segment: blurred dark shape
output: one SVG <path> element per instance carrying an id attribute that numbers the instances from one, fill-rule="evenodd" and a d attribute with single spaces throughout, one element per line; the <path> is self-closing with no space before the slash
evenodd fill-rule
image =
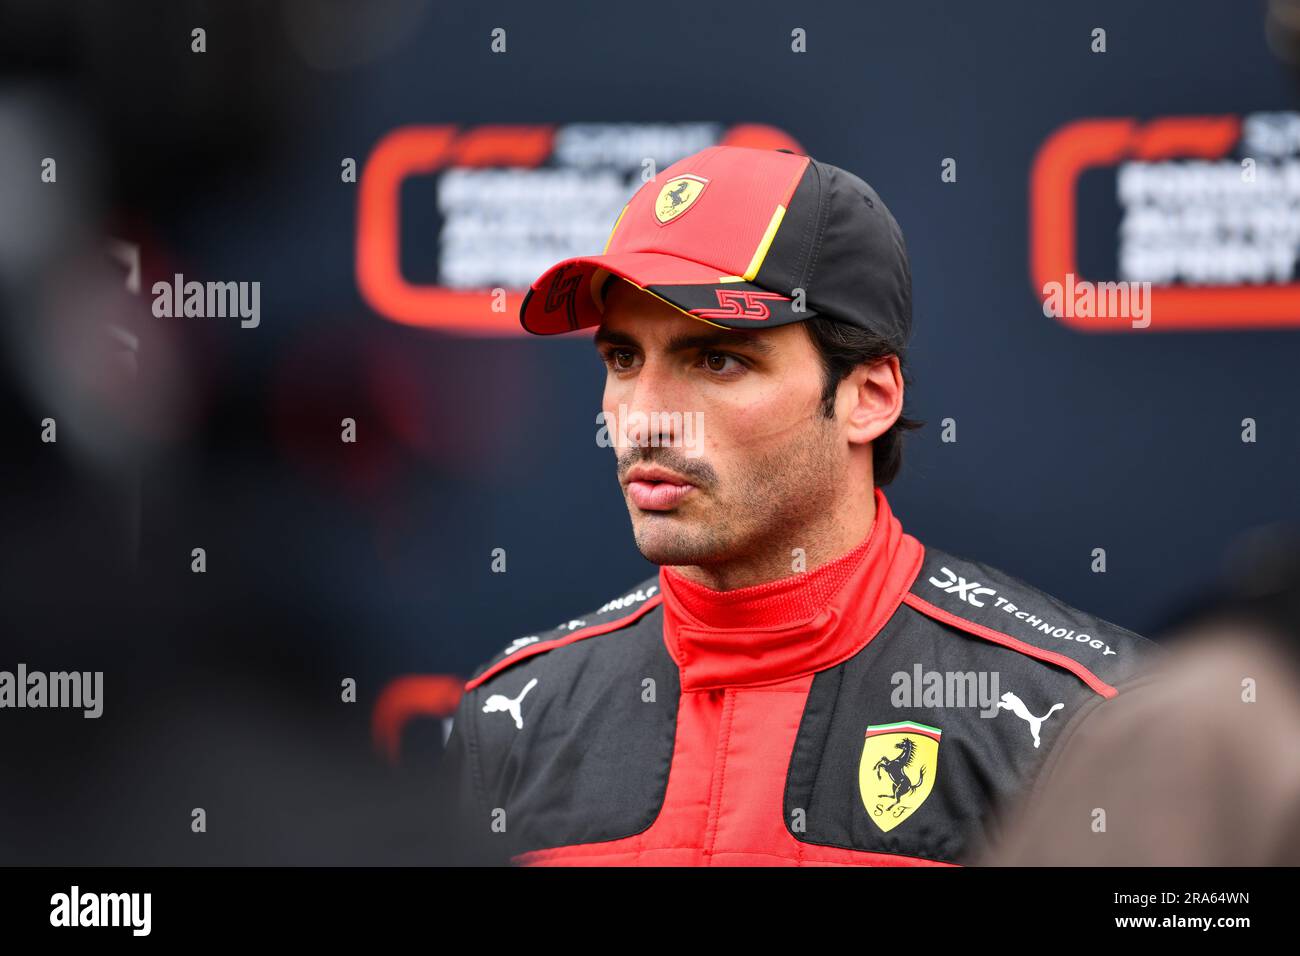
<path id="1" fill-rule="evenodd" d="M 315 534 L 357 539 L 363 526 L 338 504 L 283 475 L 268 435 L 259 362 L 274 364 L 273 341 L 202 320 L 160 321 L 151 314 L 151 283 L 179 272 L 205 278 L 247 275 L 245 248 L 275 216 L 291 160 L 335 103 L 303 84 L 312 75 L 289 45 L 278 6 L 243 0 L 221 3 L 72 4 L 0 0 L 0 250 L 0 424 L 7 450 L 0 507 L 6 547 L 0 555 L 0 665 L 104 672 L 104 715 L 7 710 L 0 724 L 0 865 L 424 863 L 437 856 L 426 818 L 429 768 L 418 756 L 436 752 L 437 720 L 411 721 L 403 736 L 409 756 L 400 769 L 384 766 L 371 747 L 370 711 L 385 680 L 405 663 L 383 655 L 387 630 L 367 631 L 339 584 L 323 582 L 331 555 L 368 573 L 367 549 L 317 546 Z M 208 53 L 191 53 L 191 29 L 205 28 Z M 207 551 L 207 573 L 191 573 L 191 548 Z M 190 813 L 207 810 L 209 834 L 192 833 Z M 340 701 L 341 680 L 357 680 L 357 703 Z M 46 417 L 57 422 L 57 443 L 41 442 Z M 44 159 L 56 160 L 57 181 L 42 181 Z"/>
<path id="2" fill-rule="evenodd" d="M 1266 38 L 1270 49 L 1277 57 L 1294 68 L 1300 71 L 1300 0 L 1269 0 L 1265 26 Z"/>
<path id="3" fill-rule="evenodd" d="M 1004 831 L 992 840 L 984 865 L 1255 866 L 1300 865 L 1300 607 L 1300 532 L 1279 525 L 1249 531 L 1230 550 L 1221 582 L 1202 599 L 1178 612 L 1163 642 L 1172 652 L 1160 670 L 1120 690 L 1119 697 L 1076 715 L 1030 796 L 1004 814 Z"/>
<path id="4" fill-rule="evenodd" d="M 134 4 L 1 1 L 0 10 L 0 80 L 38 79 L 87 119 L 102 149 L 99 154 L 105 191 L 117 206 L 164 214 L 186 197 L 201 196 L 229 177 L 252 178 L 304 131 L 311 102 L 305 82 L 308 74 L 291 50 L 275 16 L 268 16 L 267 4 L 250 0 L 204 3 L 191 0 Z M 207 53 L 191 52 L 191 30 L 205 29 Z"/>
<path id="5" fill-rule="evenodd" d="M 350 0 L 284 0 L 281 10 L 285 31 L 293 47 L 308 65 L 319 70 L 343 70 L 357 67 L 390 55 L 404 41 L 410 41 L 429 14 L 432 5 L 426 0 L 371 0 L 363 5 Z"/>

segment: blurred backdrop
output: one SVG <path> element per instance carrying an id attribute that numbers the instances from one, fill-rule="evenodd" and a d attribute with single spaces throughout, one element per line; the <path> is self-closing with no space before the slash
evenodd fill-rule
<path id="1" fill-rule="evenodd" d="M 886 492 L 905 529 L 924 542 L 983 560 L 1121 625 L 1155 636 L 1218 588 L 1241 544 L 1300 521 L 1297 493 L 1300 331 L 1300 94 L 1296 4 L 1199 0 L 1087 3 L 734 4 L 729 12 L 697 4 L 449 5 L 411 0 L 109 4 L 0 1 L 0 302 L 3 468 L 0 472 L 0 669 L 104 671 L 104 712 L 0 710 L 0 863 L 418 863 L 438 860 L 429 825 L 429 779 L 461 679 L 506 643 L 601 605 L 654 571 L 635 551 L 610 452 L 593 441 L 604 371 L 585 336 L 542 341 L 518 333 L 517 306 L 528 281 L 556 259 L 597 250 L 643 173 L 717 142 L 791 147 L 860 174 L 881 192 L 904 229 L 913 262 L 915 317 L 908 410 L 930 424 L 908 439 L 902 475 Z M 1149 328 L 1072 323 L 1044 315 L 1041 280 L 1068 269 L 1093 280 L 1151 280 L 1164 291 Z M 175 282 L 258 284 L 255 314 L 159 315 Z M 1223 187 L 1252 159 L 1266 194 L 1248 199 Z M 207 833 L 190 832 L 193 808 L 207 811 Z M 957 442 L 939 441 L 943 420 L 955 421 Z"/>

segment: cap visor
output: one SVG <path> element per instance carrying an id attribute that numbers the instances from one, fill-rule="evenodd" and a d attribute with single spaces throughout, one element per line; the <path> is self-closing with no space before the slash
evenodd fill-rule
<path id="1" fill-rule="evenodd" d="M 663 253 L 636 252 L 579 257 L 563 261 L 545 272 L 531 287 L 521 308 L 520 323 L 530 333 L 545 335 L 562 333 L 600 324 L 603 314 L 601 291 L 594 279 L 603 278 L 602 271 L 616 275 L 661 298 L 690 315 L 689 311 L 670 297 L 661 293 L 657 287 L 689 286 L 711 289 L 721 284 L 724 278 L 716 268 Z"/>

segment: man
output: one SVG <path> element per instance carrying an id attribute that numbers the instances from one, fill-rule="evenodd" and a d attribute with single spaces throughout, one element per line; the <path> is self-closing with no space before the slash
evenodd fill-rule
<path id="1" fill-rule="evenodd" d="M 442 763 L 457 835 L 488 858 L 520 864 L 771 865 L 936 865 L 967 862 L 996 806 L 1028 786 L 1066 719 L 1115 695 L 1155 648 L 1145 639 L 1062 603 L 991 567 L 928 548 L 903 531 L 882 491 L 900 466 L 904 392 L 903 355 L 911 324 L 910 271 L 900 228 L 873 188 L 844 170 L 784 150 L 714 147 L 680 161 L 640 189 L 620 214 L 603 254 L 562 261 L 537 280 L 523 303 L 520 321 L 530 333 L 552 334 L 590 326 L 607 373 L 603 408 L 638 548 L 661 571 L 600 607 L 510 643 L 468 681 Z"/>

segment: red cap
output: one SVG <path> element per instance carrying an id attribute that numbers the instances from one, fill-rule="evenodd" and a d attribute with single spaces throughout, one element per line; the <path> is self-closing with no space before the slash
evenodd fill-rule
<path id="1" fill-rule="evenodd" d="M 901 230 L 874 190 L 855 175 L 791 151 L 716 145 L 679 161 L 639 189 L 619 215 L 602 254 L 572 258 L 554 265 L 532 284 L 521 307 L 520 322 L 527 331 L 545 336 L 600 324 L 605 280 L 615 274 L 697 319 L 728 328 L 764 328 L 821 316 L 876 330 L 901 345 L 911 328 L 910 275 Z"/>
<path id="2" fill-rule="evenodd" d="M 676 163 L 639 189 L 618 217 L 603 254 L 570 259 L 553 266 L 534 283 L 521 309 L 521 323 L 530 333 L 551 334 L 599 324 L 603 308 L 601 286 L 611 272 L 681 308 L 685 303 L 674 302 L 673 287 L 701 286 L 751 293 L 750 303 L 762 303 L 752 294 L 768 292 L 751 284 L 809 160 L 805 155 L 743 147 L 711 147 Z"/>

